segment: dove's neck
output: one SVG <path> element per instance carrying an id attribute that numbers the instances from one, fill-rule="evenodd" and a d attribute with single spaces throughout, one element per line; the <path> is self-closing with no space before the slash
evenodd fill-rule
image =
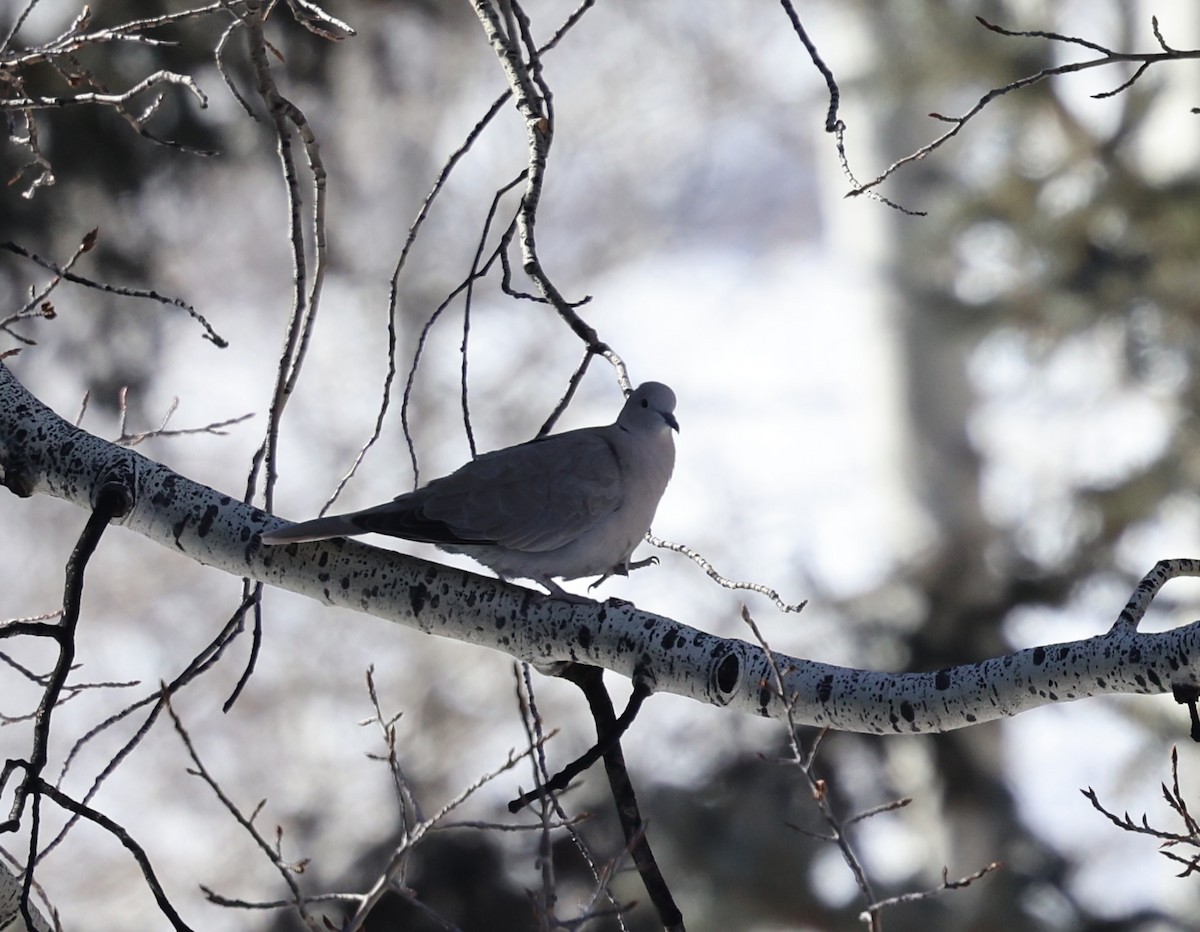
<path id="1" fill-rule="evenodd" d="M 627 445 L 623 467 L 627 472 L 626 478 L 632 480 L 627 487 L 633 500 L 627 504 L 647 513 L 647 524 L 652 516 L 672 474 L 675 456 L 674 444 L 671 429 L 664 424 L 659 430 L 632 432 L 634 442 Z"/>

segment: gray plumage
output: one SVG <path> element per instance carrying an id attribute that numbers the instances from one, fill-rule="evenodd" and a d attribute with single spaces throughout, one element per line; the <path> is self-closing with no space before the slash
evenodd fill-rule
<path id="1" fill-rule="evenodd" d="M 621 574 L 648 561 L 630 564 L 631 553 L 646 535 L 674 465 L 675 395 L 665 384 L 647 381 L 629 396 L 615 423 L 551 435 L 479 456 L 453 473 L 384 504 L 356 512 L 317 519 L 271 530 L 260 537 L 266 545 L 292 544 L 371 532 L 435 544 L 446 552 L 467 554 L 505 578 L 527 578 L 541 583 L 555 595 L 572 598 L 552 580 Z"/>

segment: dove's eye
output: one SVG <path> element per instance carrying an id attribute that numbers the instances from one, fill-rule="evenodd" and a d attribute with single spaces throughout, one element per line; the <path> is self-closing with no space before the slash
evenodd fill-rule
<path id="1" fill-rule="evenodd" d="M 646 408 L 648 408 L 648 400 L 644 398 L 641 402 L 641 407 Z"/>

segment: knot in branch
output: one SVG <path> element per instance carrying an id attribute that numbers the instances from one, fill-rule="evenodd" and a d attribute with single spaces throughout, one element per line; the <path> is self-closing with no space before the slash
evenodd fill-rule
<path id="1" fill-rule="evenodd" d="M 122 458 L 114 461 L 100 477 L 93 487 L 91 502 L 93 510 L 112 520 L 124 517 L 131 511 L 136 501 L 136 471 L 133 461 L 128 458 Z"/>

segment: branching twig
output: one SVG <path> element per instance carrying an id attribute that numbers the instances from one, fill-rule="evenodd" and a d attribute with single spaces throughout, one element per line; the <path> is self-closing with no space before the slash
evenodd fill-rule
<path id="1" fill-rule="evenodd" d="M 511 97 L 511 91 L 505 91 L 496 98 L 467 134 L 464 140 L 447 158 L 408 229 L 405 240 L 390 279 L 388 306 L 387 367 L 380 395 L 380 402 L 372 432 L 357 453 L 353 462 L 330 496 L 321 514 L 331 506 L 382 434 L 382 427 L 390 406 L 391 391 L 397 372 L 396 357 L 400 278 L 412 249 L 426 220 L 454 170 L 471 149 Z M 583 0 L 549 40 L 537 50 L 541 55 L 554 48 L 594 4 L 595 0 Z M 402 407 L 402 426 L 413 460 L 415 484 L 418 473 L 407 416 L 417 358 L 414 353 Z M 524 170 L 518 177 L 518 181 L 525 180 Z M 502 254 L 501 263 L 507 265 Z"/>
<path id="2" fill-rule="evenodd" d="M 396 723 L 401 719 L 402 712 L 385 718 L 379 701 L 374 674 L 374 664 L 365 672 L 369 698 L 375 713 L 373 717 L 359 723 L 363 726 L 374 724 L 378 725 L 386 748 L 386 756 L 367 755 L 373 759 L 385 761 L 392 776 L 403 831 L 408 832 L 412 825 L 424 821 L 424 817 L 417 799 L 399 762 L 397 751 Z"/>
<path id="3" fill-rule="evenodd" d="M 834 810 L 830 801 L 826 782 L 816 774 L 814 766 L 817 753 L 827 729 L 818 732 L 810 749 L 806 751 L 802 748 L 798 727 L 791 714 L 793 702 L 785 693 L 783 671 L 779 668 L 776 658 L 747 608 L 743 607 L 742 617 L 757 641 L 767 654 L 774 682 L 761 684 L 760 688 L 773 691 L 783 702 L 787 710 L 788 738 L 793 762 L 804 778 L 823 821 L 830 828 L 830 834 L 822 837 L 837 846 L 866 902 L 872 904 L 875 900 L 873 888 L 859 857 L 846 833 L 844 823 Z M 878 917 L 872 912 L 869 923 L 870 932 L 878 932 L 880 926 Z"/>
<path id="4" fill-rule="evenodd" d="M 174 437 L 204 434 L 223 436 L 228 433 L 224 428 L 243 422 L 254 416 L 251 412 L 237 417 L 211 423 L 202 427 L 168 430 L 167 426 L 178 407 L 179 399 L 174 398 L 160 421 L 159 427 L 142 432 L 130 433 L 127 428 L 127 388 L 122 387 L 118 395 L 119 425 L 119 436 L 115 442 L 122 446 L 133 447 L 151 438 L 166 437 Z"/>
<path id="5" fill-rule="evenodd" d="M 1155 828 L 1150 825 L 1147 814 L 1143 814 L 1140 823 L 1133 820 L 1127 811 L 1119 816 L 1102 805 L 1095 790 L 1091 786 L 1081 791 L 1097 811 L 1123 831 L 1149 836 L 1161 840 L 1160 852 L 1164 857 L 1183 865 L 1183 870 L 1176 876 L 1184 878 L 1200 871 L 1200 823 L 1189 810 L 1186 798 L 1180 790 L 1178 767 L 1178 749 L 1173 746 L 1171 752 L 1172 783 L 1169 788 L 1166 783 L 1161 784 L 1161 791 L 1165 801 L 1183 824 L 1184 832 L 1172 832 Z M 1168 850 L 1177 846 L 1186 846 L 1198 852 L 1186 858 Z"/>
<path id="6" fill-rule="evenodd" d="M 852 189 L 847 196 L 855 196 L 867 193 L 888 179 L 902 167 L 923 159 L 953 138 L 976 116 L 995 100 L 1007 94 L 1039 83 L 1052 77 L 1123 63 L 1136 63 L 1140 66 L 1129 79 L 1116 88 L 1093 96 L 1097 98 L 1110 97 L 1127 89 L 1154 63 L 1200 58 L 1200 49 L 1180 50 L 1169 47 L 1163 39 L 1156 18 L 1152 18 L 1153 31 L 1163 51 L 1143 53 L 1122 53 L 1082 38 L 1037 30 L 1019 31 L 1006 29 L 977 16 L 978 22 L 986 29 L 1001 36 L 1035 38 L 1077 46 L 1099 53 L 1099 57 L 1048 67 L 987 92 L 966 112 L 956 117 L 935 113 L 929 115 L 934 119 L 948 124 L 952 127 L 936 139 L 894 162 L 875 178 Z"/>
<path id="7" fill-rule="evenodd" d="M 67 262 L 61 269 L 54 268 L 55 276 L 43 287 L 34 293 L 20 310 L 6 318 L 0 320 L 0 329 L 27 345 L 34 345 L 35 341 L 19 335 L 11 329 L 11 325 L 23 320 L 36 317 L 51 320 L 58 315 L 48 297 L 69 273 L 71 268 L 83 254 L 94 248 L 98 231 L 94 228 L 84 236 Z M 20 249 L 9 243 L 0 244 L 0 248 L 8 248 L 13 251 Z"/>
<path id="8" fill-rule="evenodd" d="M 76 816 L 95 823 L 115 837 L 134 857 L 160 909 L 177 932 L 191 932 L 191 927 L 187 925 L 168 899 L 144 849 L 121 825 L 97 810 L 76 801 L 55 787 L 39 779 L 34 787 L 37 793 L 45 796 Z"/>
<path id="9" fill-rule="evenodd" d="M 251 816 L 244 815 L 223 790 L 220 784 L 209 772 L 196 751 L 189 734 L 172 705 L 164 683 L 161 697 L 163 707 L 167 713 L 193 764 L 193 769 L 188 772 L 199 778 L 206 784 L 228 812 L 266 855 L 292 893 L 292 904 L 302 918 L 307 919 L 306 897 L 301 893 L 295 875 L 303 873 L 308 859 L 293 863 L 285 862 L 281 851 L 282 829 L 278 830 L 275 844 L 271 843 L 262 835 L 254 824 L 254 818 L 264 804 L 260 802 Z"/>
<path id="10" fill-rule="evenodd" d="M 595 856 L 585 838 L 574 828 L 578 820 L 568 818 L 561 804 L 559 791 L 536 793 L 540 800 L 539 820 L 535 827 L 542 833 L 542 850 L 550 851 L 549 832 L 560 824 L 564 827 L 595 880 L 592 895 L 574 922 L 561 924 L 574 927 L 601 913 L 614 915 L 623 932 L 626 928 L 622 913 L 628 908 L 617 900 L 609 884 L 623 858 L 631 853 L 632 845 L 628 840 L 621 857 L 602 863 Z M 514 669 L 517 697 L 529 747 L 535 751 L 531 756 L 534 785 L 540 788 L 546 786 L 551 780 L 545 754 L 546 738 L 543 721 L 537 706 L 530 665 L 524 664 Z M 546 922 L 550 921 L 554 899 L 552 859 L 545 857 L 543 861 L 550 860 L 550 864 L 542 863 L 542 914 Z M 602 899 L 610 903 L 611 909 L 597 910 L 597 904 Z M 640 831 L 635 833 L 635 839 L 640 843 L 642 835 Z"/>
<path id="11" fill-rule="evenodd" d="M 62 35 L 33 49 L 17 51 L 13 49 L 16 33 L 23 24 L 32 4 L 21 15 L 0 48 L 0 111 L 21 117 L 25 125 L 26 135 L 12 137 L 29 151 L 29 161 L 20 168 L 10 183 L 32 171 L 33 179 L 21 195 L 28 199 L 40 188 L 54 183 L 53 169 L 39 146 L 36 111 L 97 105 L 117 113 L 141 136 L 160 145 L 204 155 L 213 153 L 156 136 L 146 126 L 164 100 L 163 93 L 157 93 L 139 113 L 131 109 L 136 98 L 167 85 L 183 86 L 195 99 L 202 110 L 208 107 L 208 98 L 190 75 L 162 69 L 151 74 L 122 91 L 112 91 L 91 71 L 81 65 L 78 53 L 85 48 L 102 47 L 120 42 L 157 46 L 174 44 L 142 34 L 182 18 L 214 13 L 227 5 L 219 3 L 206 8 L 132 21 L 121 26 L 87 33 L 92 14 L 86 6 Z M 30 72 L 46 66 L 61 79 L 68 89 L 62 94 L 32 94 L 25 91 Z"/>
<path id="12" fill-rule="evenodd" d="M 649 685 L 635 680 L 635 689 L 625 713 L 618 719 L 602 679 L 602 668 L 581 664 L 572 664 L 557 674 L 578 686 L 585 696 L 595 724 L 597 737 L 595 748 L 576 762 L 577 765 L 588 764 L 598 755 L 604 762 L 606 775 L 625 838 L 626 845 L 664 928 L 681 932 L 684 928 L 683 918 L 645 834 L 646 827 L 632 782 L 629 776 L 620 742 L 620 736 L 629 726 L 645 698 L 650 694 Z M 509 804 L 510 811 L 519 800 Z M 556 778 L 549 783 L 558 783 Z"/>
<path id="13" fill-rule="evenodd" d="M 860 917 L 872 932 L 882 931 L 882 911 L 892 905 L 924 899 L 945 891 L 966 886 L 1000 866 L 999 862 L 992 862 L 972 875 L 952 881 L 948 879 L 948 868 L 943 868 L 943 882 L 941 887 L 878 900 L 860 859 L 847 834 L 848 827 L 872 817 L 899 809 L 909 804 L 909 799 L 897 799 L 844 819 L 836 814 L 830 800 L 826 781 L 816 775 L 814 765 L 819 746 L 827 730 L 819 731 L 807 753 L 801 746 L 798 727 L 793 720 L 790 712 L 795 700 L 783 694 L 783 674 L 774 655 L 747 609 L 743 607 L 742 617 L 768 656 L 774 682 L 761 687 L 774 690 L 783 700 L 788 709 L 789 740 L 792 753 L 792 761 L 804 776 L 822 819 L 829 828 L 829 834 L 804 832 L 810 837 L 833 843 L 837 846 L 867 904 Z"/>
<path id="14" fill-rule="evenodd" d="M 94 780 L 81 801 L 86 804 L 96 795 L 103 784 L 142 741 L 153 726 L 163 706 L 162 697 L 164 691 L 161 687 L 153 693 L 129 705 L 92 728 L 74 743 L 59 770 L 57 781 L 61 783 L 77 757 L 92 740 L 145 706 L 151 705 L 150 712 L 127 741 L 113 754 Z M 240 627 L 242 614 L 252 606 L 245 601 L 234 613 L 216 636 L 166 687 L 165 691 L 169 696 L 194 680 L 218 661 Z M 72 818 L 44 849 L 43 856 L 63 841 L 74 824 Z"/>
<path id="15" fill-rule="evenodd" d="M 0 833 L 14 832 L 21 826 L 28 804 L 29 852 L 20 906 L 22 916 L 28 928 L 35 928 L 29 900 L 40 846 L 40 800 L 46 793 L 42 776 L 49 759 L 50 730 L 54 712 L 59 705 L 74 661 L 76 633 L 81 614 L 85 570 L 109 522 L 128 513 L 134 500 L 132 491 L 122 482 L 114 480 L 104 483 L 97 492 L 93 509 L 66 566 L 62 616 L 57 623 L 33 622 L 11 622 L 0 628 L 0 637 L 24 634 L 39 635 L 53 639 L 59 652 L 52 671 L 48 677 L 35 719 L 32 748 L 27 760 L 8 759 L 0 776 L 0 790 L 18 769 L 24 774 L 15 792 L 8 819 L 0 824 Z"/>
<path id="16" fill-rule="evenodd" d="M 982 868 L 968 875 L 950 881 L 948 867 L 942 869 L 942 882 L 939 886 L 925 890 L 905 893 L 872 903 L 868 910 L 863 912 L 862 919 L 867 922 L 869 916 L 873 916 L 892 906 L 928 899 L 945 892 L 964 888 L 1003 866 L 1000 862 L 991 862 Z"/>
<path id="17" fill-rule="evenodd" d="M 525 189 L 517 219 L 523 271 L 536 285 L 543 299 L 552 305 L 560 316 L 592 352 L 607 356 L 612 350 L 599 339 L 595 330 L 578 315 L 573 304 L 565 299 L 543 269 L 536 245 L 537 212 L 543 188 L 548 157 L 553 140 L 554 128 L 553 96 L 542 75 L 541 51 L 532 40 L 528 19 L 517 0 L 508 0 L 504 8 L 512 13 L 507 23 L 490 0 L 472 0 L 472 4 L 509 83 L 515 106 L 526 123 L 528 159 Z"/>
<path id="18" fill-rule="evenodd" d="M 476 779 L 430 817 L 411 827 L 400 846 L 392 854 L 388 863 L 368 892 L 356 898 L 358 907 L 343 928 L 345 932 L 358 932 L 370 912 L 390 889 L 394 889 L 394 882 L 400 875 L 412 850 L 427 833 L 435 829 L 451 813 L 458 809 L 477 792 L 489 783 L 512 769 L 530 754 L 531 749 L 520 752 L 510 751 L 504 763 Z"/>
<path id="19" fill-rule="evenodd" d="M 565 790 L 571 782 L 604 756 L 617 743 L 632 724 L 645 700 L 652 694 L 652 690 L 643 679 L 634 679 L 632 694 L 625 710 L 619 718 L 615 718 L 611 730 L 597 735 L 597 740 L 588 751 L 563 767 L 535 790 L 522 794 L 508 803 L 509 812 L 515 813 L 539 798 Z M 597 688 L 593 682 L 594 674 L 582 672 L 582 665 L 573 664 L 557 675 L 579 686 L 586 696 L 589 688 Z"/>
<path id="20" fill-rule="evenodd" d="M 106 293 L 121 296 L 149 300 L 178 307 L 184 311 L 204 329 L 204 337 L 219 348 L 228 347 L 228 341 L 217 333 L 205 318 L 191 305 L 181 299 L 163 295 L 154 290 L 134 289 L 96 281 L 73 273 L 70 269 L 78 255 L 89 250 L 95 241 L 98 231 L 93 229 L 83 239 L 78 251 L 65 266 L 61 266 L 26 250 L 19 245 L 10 241 L 0 242 L 0 248 L 26 259 L 54 273 L 56 277 L 51 287 L 61 279 Z"/>
<path id="21" fill-rule="evenodd" d="M 822 58 L 815 44 L 809 36 L 791 0 L 781 0 L 781 4 L 795 32 L 808 53 L 811 60 L 825 81 L 829 96 L 829 103 L 825 123 L 825 132 L 834 135 L 841 170 L 855 190 L 861 187 L 850 165 L 845 143 L 846 125 L 839 117 L 840 99 L 840 89 L 831 69 Z M 924 216 L 923 212 L 911 210 L 873 191 L 865 192 L 867 196 L 903 213 L 914 216 Z"/>

